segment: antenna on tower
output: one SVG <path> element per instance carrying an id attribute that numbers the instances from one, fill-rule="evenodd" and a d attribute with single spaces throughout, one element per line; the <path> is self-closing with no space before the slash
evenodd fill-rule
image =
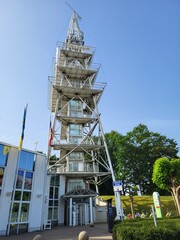
<path id="1" fill-rule="evenodd" d="M 70 22 L 67 35 L 66 42 L 69 43 L 81 45 L 84 45 L 84 40 L 83 42 L 84 36 L 84 35 L 82 31 L 81 31 L 79 27 L 78 20 L 81 20 L 81 18 L 77 12 L 66 2 L 66 3 L 73 12 Z"/>
<path id="2" fill-rule="evenodd" d="M 80 21 L 81 19 L 81 18 L 79 14 L 69 5 L 67 1 L 66 2 L 66 3 L 73 12 L 75 12 L 75 13 L 77 16 Z"/>

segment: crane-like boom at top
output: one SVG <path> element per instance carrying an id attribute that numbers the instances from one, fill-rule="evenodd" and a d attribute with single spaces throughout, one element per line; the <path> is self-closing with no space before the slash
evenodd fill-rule
<path id="1" fill-rule="evenodd" d="M 80 30 L 78 22 L 78 20 L 81 20 L 81 18 L 77 12 L 66 2 L 66 3 L 73 11 L 73 12 L 70 22 L 67 34 L 67 37 L 66 42 L 69 43 L 73 44 L 84 45 L 84 33 Z"/>

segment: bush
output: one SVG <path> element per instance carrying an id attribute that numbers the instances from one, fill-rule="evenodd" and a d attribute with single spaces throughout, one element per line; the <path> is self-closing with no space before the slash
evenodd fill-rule
<path id="1" fill-rule="evenodd" d="M 132 220 L 125 220 L 124 222 L 116 221 L 113 228 L 113 239 L 116 240 L 168 240 L 179 240 L 180 238 L 180 224 L 179 219 L 162 219 L 158 220 L 158 227 L 155 227 L 152 219 L 142 219 L 134 220 L 130 219 Z"/>

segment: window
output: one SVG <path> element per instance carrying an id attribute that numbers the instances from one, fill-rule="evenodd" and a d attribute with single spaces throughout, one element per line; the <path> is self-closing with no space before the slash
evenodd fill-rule
<path id="1" fill-rule="evenodd" d="M 16 181 L 16 185 L 14 190 L 14 194 L 13 205 L 11 215 L 10 233 L 15 233 L 27 231 L 29 218 L 29 214 L 31 199 L 32 193 L 33 173 L 34 168 L 35 156 L 33 153 L 25 151 L 22 150 L 20 154 L 19 164 Z"/>
<path id="2" fill-rule="evenodd" d="M 83 153 L 81 152 L 73 152 L 69 154 L 69 160 L 83 160 Z"/>
<path id="3" fill-rule="evenodd" d="M 82 102 L 78 100 L 71 100 L 69 104 L 71 112 L 72 111 L 82 111 Z"/>
<path id="4" fill-rule="evenodd" d="M 30 201 L 31 197 L 31 192 L 24 192 L 26 191 L 23 192 L 22 201 Z"/>
<path id="5" fill-rule="evenodd" d="M 79 164 L 77 163 L 69 163 L 69 171 L 72 172 L 78 172 L 78 168 Z"/>
<path id="6" fill-rule="evenodd" d="M 59 177 L 57 176 L 52 176 L 50 181 L 50 185 L 57 186 L 59 186 Z"/>
<path id="7" fill-rule="evenodd" d="M 28 222 L 29 210 L 31 198 L 31 192 L 32 184 L 33 172 L 29 172 L 25 170 L 18 170 L 18 172 L 16 184 L 16 188 L 14 196 L 14 200 L 12 213 L 11 222 Z"/>
<path id="8" fill-rule="evenodd" d="M 11 218 L 11 222 L 18 222 L 18 217 L 19 207 L 20 203 L 13 203 L 13 206 Z"/>
<path id="9" fill-rule="evenodd" d="M 4 173 L 4 168 L 0 167 L 0 189 L 2 186 L 3 179 Z"/>
<path id="10" fill-rule="evenodd" d="M 70 124 L 69 127 L 69 132 L 70 136 L 80 136 L 81 138 L 82 134 L 82 125 L 72 124 Z"/>
<path id="11" fill-rule="evenodd" d="M 33 173 L 31 172 L 26 172 L 25 177 L 25 181 L 24 188 L 27 189 L 31 189 L 32 187 L 32 181 Z"/>
<path id="12" fill-rule="evenodd" d="M 21 169 L 25 169 L 28 170 L 33 171 L 34 167 L 34 154 L 29 152 L 23 151 L 22 149 L 20 156 L 19 168 Z"/>
<path id="13" fill-rule="evenodd" d="M 21 191 L 17 191 L 19 190 L 15 191 L 14 201 L 22 201 L 20 200 L 25 201 L 30 201 L 31 197 L 31 192 Z"/>
<path id="14" fill-rule="evenodd" d="M 80 189 L 84 189 L 85 185 L 84 186 L 84 181 L 81 179 L 69 179 L 68 184 L 68 191 L 76 190 Z"/>
<path id="15" fill-rule="evenodd" d="M 0 166 L 6 166 L 7 159 L 10 148 L 10 147 L 0 144 Z"/>
<path id="16" fill-rule="evenodd" d="M 23 185 L 23 183 L 24 171 L 20 170 L 18 170 L 18 172 L 16 184 L 16 188 L 21 189 L 22 189 Z"/>
<path id="17" fill-rule="evenodd" d="M 23 188 L 26 189 L 30 190 L 32 187 L 32 183 L 33 173 L 31 172 L 20 170 L 18 170 L 18 172 L 16 184 L 16 188 L 21 189 Z"/>
<path id="18" fill-rule="evenodd" d="M 21 207 L 20 216 L 20 222 L 27 222 L 28 221 L 29 209 L 29 205 L 31 204 L 27 203 L 22 203 Z"/>
<path id="19" fill-rule="evenodd" d="M 49 198 L 48 216 L 49 221 L 50 220 L 53 220 L 54 224 L 58 224 L 58 209 L 59 197 L 58 192 L 59 194 L 59 176 L 52 176 L 50 181 Z"/>
<path id="20" fill-rule="evenodd" d="M 16 191 L 15 193 L 14 200 L 16 201 L 20 201 L 21 199 L 21 193 L 23 192 L 20 191 Z"/>

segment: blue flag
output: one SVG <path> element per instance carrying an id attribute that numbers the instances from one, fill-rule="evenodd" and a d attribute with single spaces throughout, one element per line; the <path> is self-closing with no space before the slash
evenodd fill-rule
<path id="1" fill-rule="evenodd" d="M 27 103 L 24 109 L 23 121 L 22 126 L 22 131 L 19 143 L 18 149 L 19 151 L 23 148 L 22 147 L 24 136 L 25 125 L 27 110 L 28 105 Z"/>

